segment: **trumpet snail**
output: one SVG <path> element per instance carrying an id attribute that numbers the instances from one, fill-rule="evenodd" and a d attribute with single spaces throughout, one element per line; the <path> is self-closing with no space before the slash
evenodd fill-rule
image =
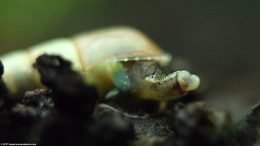
<path id="1" fill-rule="evenodd" d="M 125 27 L 117 27 L 80 34 L 70 38 L 57 39 L 38 45 L 32 47 L 28 49 L 9 53 L 0 57 L 5 67 L 5 73 L 3 77 L 12 94 L 18 94 L 31 89 L 42 86 L 39 79 L 39 75 L 32 66 L 36 58 L 43 53 L 59 55 L 73 63 L 73 69 L 79 71 L 85 78 L 87 84 L 93 85 L 98 89 L 100 96 L 104 96 L 113 89 L 116 89 L 120 91 L 130 91 L 136 94 L 137 97 L 143 99 L 164 101 L 176 99 L 186 94 L 190 91 L 197 89 L 200 83 L 199 77 L 190 73 L 187 71 L 177 71 L 167 74 L 163 74 L 158 67 L 165 66 L 171 61 L 171 56 L 163 51 L 146 36 L 136 29 Z"/>

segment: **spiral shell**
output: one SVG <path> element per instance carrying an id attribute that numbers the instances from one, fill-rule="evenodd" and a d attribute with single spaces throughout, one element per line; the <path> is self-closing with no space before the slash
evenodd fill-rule
<path id="1" fill-rule="evenodd" d="M 164 52 L 146 36 L 138 30 L 127 27 L 115 27 L 91 32 L 83 33 L 70 38 L 64 38 L 52 40 L 29 48 L 24 50 L 17 51 L 1 56 L 0 59 L 3 63 L 5 68 L 5 73 L 3 77 L 12 94 L 19 94 L 27 90 L 38 88 L 42 86 L 39 80 L 39 75 L 32 66 L 35 60 L 39 55 L 44 54 L 59 55 L 73 63 L 73 69 L 74 69 L 82 73 L 85 77 L 88 84 L 95 85 L 101 94 L 105 93 L 113 87 L 112 76 L 114 69 L 120 69 L 120 62 L 125 61 L 133 60 L 137 61 L 142 60 L 155 60 L 162 64 L 167 64 L 172 58 Z"/>

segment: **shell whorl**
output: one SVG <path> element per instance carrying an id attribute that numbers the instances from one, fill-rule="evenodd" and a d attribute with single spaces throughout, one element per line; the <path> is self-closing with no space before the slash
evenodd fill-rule
<path id="1" fill-rule="evenodd" d="M 87 82 L 94 85 L 102 90 L 107 91 L 112 85 L 111 71 L 109 69 L 110 64 L 117 65 L 119 61 L 140 60 L 156 60 L 162 64 L 166 64 L 170 61 L 170 56 L 166 54 L 154 43 L 146 36 L 136 29 L 125 27 L 116 27 L 114 28 L 104 29 L 77 35 L 71 38 L 57 39 L 31 47 L 25 50 L 12 52 L 9 54 L 4 55 L 0 57 L 5 67 L 5 72 L 3 76 L 8 88 L 10 89 L 12 94 L 23 93 L 24 91 L 34 89 L 42 86 L 40 83 L 38 74 L 32 66 L 36 58 L 40 55 L 44 54 L 59 55 L 65 59 L 72 62 L 74 70 L 81 71 L 86 77 Z M 106 87 L 102 86 L 106 85 Z"/>

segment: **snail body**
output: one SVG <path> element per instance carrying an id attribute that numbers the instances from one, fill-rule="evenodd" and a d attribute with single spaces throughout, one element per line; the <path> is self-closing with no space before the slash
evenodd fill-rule
<path id="1" fill-rule="evenodd" d="M 23 93 L 24 91 L 33 89 L 37 87 L 42 87 L 38 74 L 32 66 L 32 65 L 37 57 L 43 54 L 59 55 L 73 63 L 73 69 L 80 72 L 85 78 L 87 84 L 94 85 L 98 90 L 101 96 L 106 95 L 111 89 L 115 88 L 121 90 L 129 90 L 136 91 L 138 97 L 143 99 L 160 100 L 170 100 L 175 99 L 184 95 L 190 91 L 195 90 L 199 85 L 199 77 L 192 75 L 186 71 L 177 71 L 167 75 L 157 72 L 153 64 L 157 64 L 160 66 L 166 66 L 171 60 L 171 56 L 166 53 L 141 32 L 135 29 L 127 27 L 117 27 L 79 34 L 71 38 L 57 39 L 23 50 L 10 53 L 0 57 L 5 67 L 5 73 L 3 77 L 12 94 L 16 94 Z M 142 72 L 135 71 L 136 69 Z"/>

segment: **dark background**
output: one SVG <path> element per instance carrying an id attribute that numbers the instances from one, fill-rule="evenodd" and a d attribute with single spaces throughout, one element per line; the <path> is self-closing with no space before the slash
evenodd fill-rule
<path id="1" fill-rule="evenodd" d="M 117 25 L 129 25 L 138 28 L 150 36 L 158 44 L 169 52 L 175 57 L 187 59 L 193 66 L 202 79 L 202 87 L 206 89 L 201 97 L 208 101 L 211 106 L 231 111 L 235 119 L 240 118 L 250 110 L 250 107 L 260 101 L 260 91 L 259 87 L 260 77 L 260 2 L 256 0 L 220 0 L 216 1 L 204 0 L 133 0 L 129 1 L 117 0 L 58 0 L 54 1 L 40 0 L 7 0 L 5 1 L 0 1 L 0 52 L 2 53 L 18 49 L 26 48 L 30 46 L 53 38 L 62 37 L 68 37 L 79 32 L 105 27 Z"/>

